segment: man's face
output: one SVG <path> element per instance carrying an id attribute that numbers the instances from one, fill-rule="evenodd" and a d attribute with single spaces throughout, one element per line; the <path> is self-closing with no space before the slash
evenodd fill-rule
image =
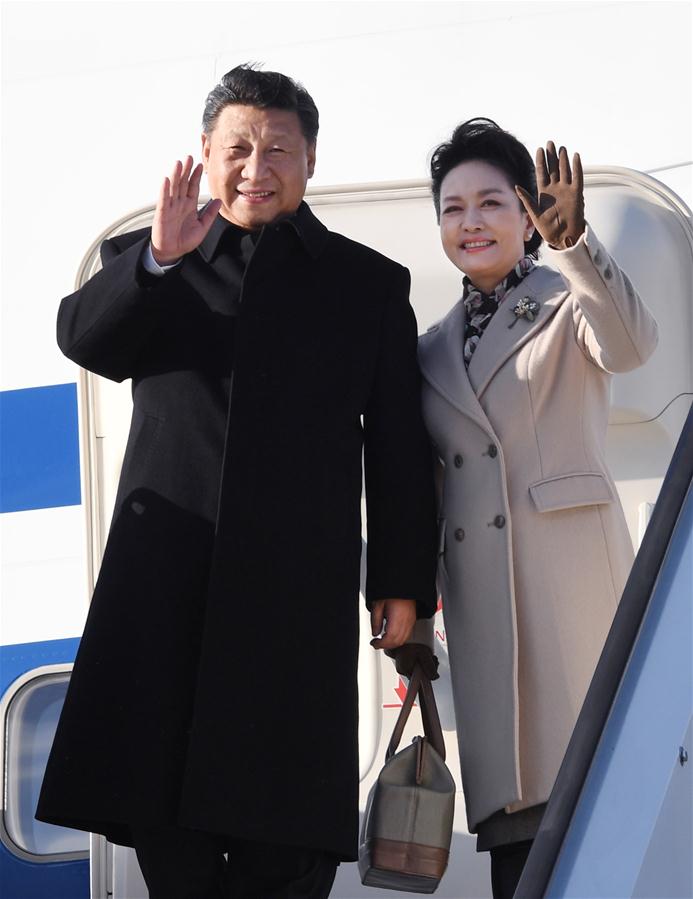
<path id="1" fill-rule="evenodd" d="M 294 111 L 229 104 L 221 111 L 212 134 L 202 136 L 203 161 L 212 198 L 222 199 L 221 216 L 244 229 L 254 230 L 296 211 L 304 196 L 307 180 L 313 175 L 315 160 L 315 144 L 309 146 L 301 130 L 299 118 Z"/>

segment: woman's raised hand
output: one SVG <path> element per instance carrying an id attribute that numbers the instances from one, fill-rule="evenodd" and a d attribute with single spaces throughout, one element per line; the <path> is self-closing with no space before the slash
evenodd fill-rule
<path id="1" fill-rule="evenodd" d="M 193 159 L 188 155 L 184 164 L 179 160 L 175 164 L 170 178 L 165 178 L 161 187 L 153 220 L 151 241 L 153 258 L 160 265 L 173 264 L 200 244 L 208 232 L 221 206 L 221 200 L 211 200 L 199 217 L 197 207 L 200 184 L 203 167 L 200 162 L 193 170 Z"/>
<path id="2" fill-rule="evenodd" d="M 563 249 L 573 246 L 584 231 L 585 225 L 584 213 L 583 174 L 579 153 L 573 154 L 572 172 L 566 148 L 562 146 L 557 153 L 554 141 L 548 141 L 545 152 L 541 147 L 537 150 L 535 159 L 538 194 L 538 202 L 525 190 L 516 184 L 515 189 L 533 224 L 547 243 L 554 248 Z"/>

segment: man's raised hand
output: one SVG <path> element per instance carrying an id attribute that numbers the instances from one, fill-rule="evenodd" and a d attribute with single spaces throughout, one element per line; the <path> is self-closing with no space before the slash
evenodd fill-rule
<path id="1" fill-rule="evenodd" d="M 193 159 L 188 155 L 184 164 L 179 160 L 175 163 L 171 176 L 164 179 L 160 190 L 152 226 L 151 248 L 154 259 L 160 265 L 170 265 L 199 246 L 211 227 L 221 206 L 221 200 L 212 200 L 198 218 L 197 206 L 203 166 L 200 162 L 193 170 Z"/>

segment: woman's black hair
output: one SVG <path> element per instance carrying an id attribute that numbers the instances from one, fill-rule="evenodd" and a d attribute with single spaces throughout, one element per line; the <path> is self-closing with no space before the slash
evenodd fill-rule
<path id="1" fill-rule="evenodd" d="M 432 193 L 437 217 L 440 221 L 440 194 L 442 182 L 447 174 L 460 163 L 471 161 L 487 162 L 504 172 L 512 187 L 520 184 L 532 197 L 537 198 L 537 188 L 534 162 L 525 146 L 513 135 L 499 127 L 495 122 L 488 118 L 476 117 L 457 126 L 449 140 L 440 144 L 433 152 L 430 165 Z M 536 255 L 543 240 L 536 227 L 533 234 L 525 244 L 525 253 Z"/>

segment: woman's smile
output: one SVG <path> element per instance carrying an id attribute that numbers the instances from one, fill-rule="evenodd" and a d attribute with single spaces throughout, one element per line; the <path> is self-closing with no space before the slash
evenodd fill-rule
<path id="1" fill-rule="evenodd" d="M 494 245 L 496 241 L 488 240 L 482 241 L 478 240 L 476 241 L 464 241 L 460 244 L 460 248 L 464 251 L 474 253 L 485 250 Z"/>

